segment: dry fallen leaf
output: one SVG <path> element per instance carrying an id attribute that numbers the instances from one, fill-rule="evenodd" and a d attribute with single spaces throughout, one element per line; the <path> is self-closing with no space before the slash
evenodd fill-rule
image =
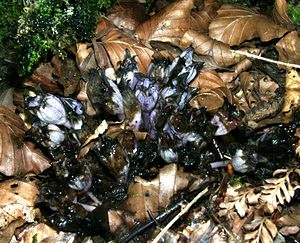
<path id="1" fill-rule="evenodd" d="M 291 119 L 294 110 L 298 108 L 300 104 L 300 78 L 297 71 L 293 69 L 287 71 L 286 77 L 285 90 L 286 88 L 284 99 L 284 104 L 282 110 L 288 120 Z"/>
<path id="2" fill-rule="evenodd" d="M 224 4 L 218 11 L 218 15 L 212 22 L 209 27 L 209 33 L 210 37 L 217 40 L 227 44 L 231 46 L 238 45 L 248 40 L 258 37 L 263 41 L 268 41 L 283 36 L 288 30 L 278 25 L 276 25 L 270 17 L 260 14 L 255 11 L 251 9 L 236 5 Z"/>
<path id="3" fill-rule="evenodd" d="M 133 38 L 128 36 L 121 32 L 116 30 L 111 31 L 101 38 L 101 42 L 96 44 L 103 45 L 109 56 L 112 64 L 117 71 L 120 62 L 124 60 L 126 48 L 130 52 L 132 56 L 134 56 L 139 68 L 139 71 L 145 74 L 147 73 L 148 67 L 152 59 L 153 50 L 145 46 Z"/>
<path id="4" fill-rule="evenodd" d="M 125 1 L 127 2 L 122 1 L 124 2 L 119 2 L 114 5 L 109 11 L 107 16 L 110 21 L 119 28 L 121 29 L 134 31 L 138 25 L 142 22 L 146 20 L 147 16 L 145 9 L 144 4 L 139 3 L 136 1 Z"/>
<path id="5" fill-rule="evenodd" d="M 154 179 L 150 181 L 145 180 L 139 177 L 135 177 L 135 183 L 129 185 L 128 194 L 128 198 L 126 202 L 126 208 L 128 212 L 132 213 L 135 219 L 142 222 L 149 218 L 148 210 L 150 210 L 154 217 L 158 215 L 160 208 L 165 208 L 169 206 L 172 195 L 173 196 L 178 192 L 183 189 L 188 190 L 194 187 L 194 185 L 200 186 L 204 181 L 198 176 L 194 175 L 190 173 L 186 173 L 180 168 L 178 168 L 176 164 L 169 164 L 162 168 L 158 176 Z"/>
<path id="6" fill-rule="evenodd" d="M 181 39 L 185 32 L 189 29 L 190 25 L 189 21 L 186 20 L 189 19 L 191 11 L 194 5 L 194 0 L 179 0 L 169 5 L 165 8 L 137 27 L 136 32 L 135 32 L 138 37 L 146 46 L 150 47 L 150 41 L 157 41 L 168 42 L 176 46 L 178 46 Z"/>
<path id="7" fill-rule="evenodd" d="M 273 213 L 276 208 L 277 208 L 279 204 L 283 205 L 285 202 L 289 203 L 294 196 L 295 194 L 295 190 L 299 189 L 300 188 L 295 182 L 290 179 L 290 175 L 294 172 L 298 171 L 297 170 L 291 169 L 290 170 L 284 169 L 278 169 L 273 173 L 273 177 L 274 176 L 278 175 L 283 177 L 275 178 L 273 178 L 265 180 L 266 184 L 262 186 L 262 189 L 260 199 L 261 200 L 266 203 L 266 206 L 269 212 Z M 300 175 L 300 171 L 296 172 Z"/>
<path id="8" fill-rule="evenodd" d="M 248 212 L 250 209 L 251 205 L 259 203 L 258 202 L 258 198 L 259 200 L 260 194 L 255 194 L 254 192 L 254 188 L 248 187 L 243 188 L 241 189 L 237 188 L 237 189 L 230 187 L 228 187 L 224 200 L 219 206 L 220 206 L 221 210 L 218 212 L 219 216 L 224 216 L 228 214 L 230 210 L 236 210 L 240 217 L 244 217 Z"/>
<path id="9" fill-rule="evenodd" d="M 247 58 L 246 58 L 238 63 L 233 67 L 234 71 L 230 72 L 220 72 L 219 75 L 223 81 L 228 85 L 226 86 L 232 90 L 235 89 L 237 85 L 232 82 L 235 79 L 239 76 L 239 74 L 245 71 L 246 71 L 252 67 L 252 62 Z"/>
<path id="10" fill-rule="evenodd" d="M 55 55 L 52 59 L 52 64 L 54 67 L 53 73 L 57 79 L 57 83 L 63 87 L 63 92 L 64 96 L 68 97 L 75 93 L 78 89 L 81 76 L 81 75 L 74 60 L 75 59 L 67 58 L 62 59 L 57 55 Z"/>
<path id="11" fill-rule="evenodd" d="M 300 205 L 298 205 L 293 207 L 292 207 L 281 217 L 277 220 L 277 224 L 280 226 L 293 226 L 300 225 Z"/>
<path id="12" fill-rule="evenodd" d="M 274 238 L 277 236 L 278 232 L 276 225 L 269 219 L 266 217 L 256 216 L 249 224 L 245 225 L 244 224 L 244 228 L 250 232 L 245 234 L 244 239 L 247 242 L 273 242 Z"/>
<path id="13" fill-rule="evenodd" d="M 220 77 L 218 73 L 214 70 L 210 70 L 206 71 L 201 71 L 192 82 L 191 81 L 190 87 L 194 87 L 199 89 L 202 91 L 210 90 L 215 88 L 224 87 L 226 86 L 224 82 Z"/>
<path id="14" fill-rule="evenodd" d="M 233 100 L 232 94 L 230 91 L 227 87 L 220 87 L 218 88 L 217 88 L 202 92 L 201 91 L 194 97 L 190 100 L 189 105 L 197 109 L 201 108 L 205 108 L 209 113 L 214 114 L 224 105 L 224 98 L 227 98 L 228 102 L 232 104 Z"/>
<path id="15" fill-rule="evenodd" d="M 250 108 L 257 106 L 257 101 L 255 97 L 253 96 L 254 90 L 254 85 L 256 81 L 251 73 L 247 72 L 242 72 L 239 77 L 240 77 L 240 85 L 244 93 L 247 103 Z"/>
<path id="16" fill-rule="evenodd" d="M 292 24 L 292 20 L 290 18 L 288 14 L 288 5 L 286 0 L 275 0 L 273 11 L 273 15 L 276 22 L 280 24 L 290 26 L 288 25 Z"/>
<path id="17" fill-rule="evenodd" d="M 241 55 L 236 55 L 232 53 L 230 46 L 219 41 L 213 39 L 205 34 L 201 34 L 192 30 L 188 30 L 181 39 L 180 46 L 183 50 L 184 49 L 191 46 L 195 49 L 195 53 L 202 56 L 206 56 L 210 58 L 218 65 L 222 67 L 227 67 L 236 64 L 246 58 Z M 258 48 L 247 48 L 247 50 L 257 54 L 260 52 Z"/>
<path id="18" fill-rule="evenodd" d="M 22 119 L 17 115 L 9 109 L 3 106 L 0 106 L 0 168 L 0 172 L 8 176 L 18 175 L 22 175 L 31 172 L 38 174 L 50 167 L 49 161 L 32 143 L 28 142 L 23 142 L 22 138 L 26 130 L 27 130 Z"/>
<path id="19" fill-rule="evenodd" d="M 37 89 L 39 87 L 48 92 L 59 93 L 61 92 L 61 88 L 60 90 L 58 83 L 57 85 L 57 78 L 53 75 L 54 71 L 54 69 L 51 63 L 50 62 L 48 63 L 44 63 L 40 64 L 38 68 L 36 69 L 29 79 L 26 80 L 24 84 L 27 86 L 29 86 Z"/>
<path id="20" fill-rule="evenodd" d="M 40 242 L 49 237 L 55 237 L 58 235 L 56 231 L 47 225 L 43 223 L 39 223 L 41 224 L 31 225 L 30 225 L 23 230 L 18 236 L 17 239 L 20 240 L 25 243 L 32 243 L 34 240 L 34 238 L 36 242 Z"/>
<path id="21" fill-rule="evenodd" d="M 200 6 L 195 6 L 199 9 L 198 10 L 194 10 L 191 12 L 190 21 L 190 30 L 194 30 L 200 32 L 208 32 L 208 28 L 210 23 L 217 13 L 217 11 L 221 5 L 220 1 L 218 0 L 204 0 Z"/>
<path id="22" fill-rule="evenodd" d="M 37 212 L 34 206 L 35 201 L 39 193 L 39 192 L 34 182 L 24 182 L 19 180 L 11 179 L 4 182 L 0 183 L 0 196 L 1 200 L 0 205 L 0 236 L 3 241 L 4 237 L 10 239 L 12 236 L 13 232 L 10 226 L 12 225 L 14 229 L 21 226 L 26 222 L 30 223 L 34 222 Z"/>
<path id="23" fill-rule="evenodd" d="M 289 63 L 298 64 L 300 63 L 300 37 L 298 32 L 296 31 L 292 31 L 278 41 L 276 45 L 276 49 L 279 53 L 279 59 L 280 61 Z M 278 67 L 285 68 L 284 66 L 280 65 Z"/>

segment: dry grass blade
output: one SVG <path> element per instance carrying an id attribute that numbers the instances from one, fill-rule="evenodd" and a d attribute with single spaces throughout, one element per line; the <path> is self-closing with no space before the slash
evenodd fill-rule
<path id="1" fill-rule="evenodd" d="M 189 29 L 190 25 L 189 21 L 186 20 L 189 19 L 191 11 L 194 5 L 194 0 L 180 0 L 169 5 L 158 13 L 137 27 L 136 34 L 140 40 L 148 46 L 150 46 L 150 41 L 157 41 L 168 42 L 178 47 L 180 40 L 185 32 Z"/>
<path id="2" fill-rule="evenodd" d="M 245 234 L 244 239 L 247 242 L 253 242 L 257 243 L 262 242 L 273 242 L 274 239 L 278 233 L 277 227 L 276 226 L 272 221 L 265 217 L 258 216 L 253 219 L 250 224 L 248 224 L 244 225 L 244 228 L 250 232 Z"/>
<path id="3" fill-rule="evenodd" d="M 288 30 L 280 26 L 275 24 L 269 17 L 260 14 L 248 8 L 243 7 L 234 5 L 224 4 L 218 11 L 218 15 L 212 22 L 209 27 L 209 34 L 211 38 L 212 38 L 230 45 L 231 46 L 238 45 L 245 41 L 258 37 L 263 41 L 268 41 L 283 36 Z"/>

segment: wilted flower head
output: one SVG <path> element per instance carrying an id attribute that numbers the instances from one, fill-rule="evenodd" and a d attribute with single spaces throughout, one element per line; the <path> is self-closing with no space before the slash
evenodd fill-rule
<path id="1" fill-rule="evenodd" d="M 64 133 L 58 126 L 51 124 L 50 123 L 47 127 L 49 139 L 48 143 L 51 148 L 55 148 L 59 146 L 63 142 L 65 138 L 65 134 Z"/>
<path id="2" fill-rule="evenodd" d="M 112 115 L 116 115 L 121 121 L 124 117 L 124 113 L 123 98 L 117 84 L 113 81 L 107 78 L 104 72 L 99 73 L 97 70 L 91 70 L 89 74 L 89 79 L 87 85 L 87 94 L 91 102 L 93 107 L 99 115 L 103 110 Z"/>
<path id="3" fill-rule="evenodd" d="M 76 100 L 70 98 L 66 98 L 60 97 L 50 94 L 44 95 L 38 95 L 34 97 L 27 100 L 28 106 L 33 114 L 36 114 L 40 121 L 47 124 L 62 125 L 68 128 L 81 129 L 81 117 L 80 117 L 83 113 L 82 106 L 80 102 Z"/>

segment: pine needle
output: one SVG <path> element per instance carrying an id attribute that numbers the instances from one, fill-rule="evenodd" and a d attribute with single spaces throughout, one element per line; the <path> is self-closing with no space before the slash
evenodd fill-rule
<path id="1" fill-rule="evenodd" d="M 208 187 L 207 187 L 203 190 L 189 203 L 171 220 L 161 231 L 155 238 L 152 242 L 153 243 L 157 243 L 162 237 L 170 228 L 176 221 L 190 209 L 192 205 L 196 203 L 207 191 L 208 193 Z"/>
<path id="2" fill-rule="evenodd" d="M 300 70 L 300 65 L 296 64 L 282 62 L 280 61 L 276 61 L 268 58 L 262 57 L 257 55 L 242 51 L 237 50 L 232 50 L 232 51 L 234 54 L 238 54 L 246 56 L 252 58 L 262 60 L 264 61 L 273 63 L 286 66 L 288 67 L 299 68 Z"/>

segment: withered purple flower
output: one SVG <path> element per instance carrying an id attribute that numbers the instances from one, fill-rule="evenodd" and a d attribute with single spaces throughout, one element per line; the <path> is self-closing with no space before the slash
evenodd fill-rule
<path id="1" fill-rule="evenodd" d="M 68 128 L 80 129 L 82 124 L 81 115 L 83 115 L 83 111 L 81 103 L 79 101 L 69 98 L 60 97 L 50 94 L 40 94 L 33 97 L 27 98 L 26 102 L 28 103 L 28 107 L 30 111 L 33 115 L 37 114 L 36 115 L 40 122 L 48 124 L 59 125 L 66 126 L 64 127 Z"/>

